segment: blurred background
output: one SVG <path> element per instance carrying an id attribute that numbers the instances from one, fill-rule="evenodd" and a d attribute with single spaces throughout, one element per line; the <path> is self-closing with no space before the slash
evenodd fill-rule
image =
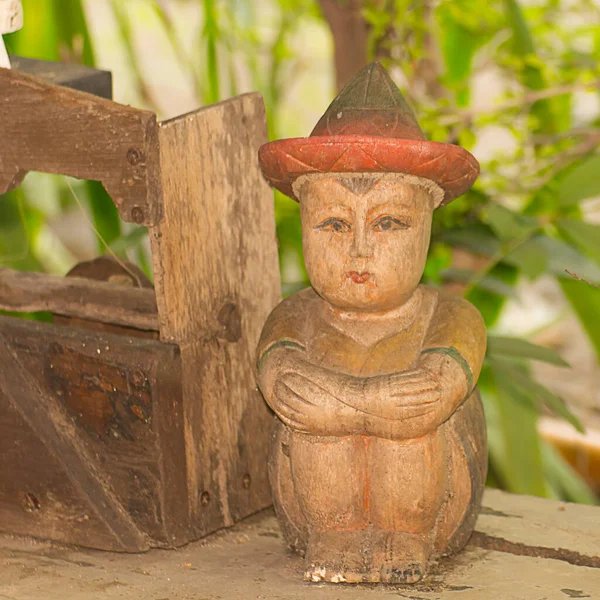
<path id="1" fill-rule="evenodd" d="M 598 503 L 600 488 L 600 277 L 600 0 L 591 0 L 345 0 L 23 0 L 24 28 L 4 38 L 10 54 L 55 61 L 85 64 L 112 71 L 115 101 L 152 110 L 163 120 L 243 92 L 260 90 L 266 102 L 270 139 L 308 135 L 339 89 L 364 65 L 376 58 L 387 67 L 416 113 L 430 140 L 462 144 L 480 160 L 483 174 L 469 193 L 437 213 L 425 282 L 468 297 L 484 315 L 491 339 L 480 382 L 488 424 L 490 452 L 489 484 L 511 491 L 586 503 Z M 123 223 L 102 185 L 31 172 L 19 189 L 0 197 L 0 267 L 65 274 L 77 263 L 110 252 L 136 263 L 152 278 L 152 269 L 146 229 Z M 300 223 L 297 203 L 275 194 L 283 293 L 288 294 L 308 285 L 302 261 Z M 48 321 L 46 313 L 25 316 Z"/>

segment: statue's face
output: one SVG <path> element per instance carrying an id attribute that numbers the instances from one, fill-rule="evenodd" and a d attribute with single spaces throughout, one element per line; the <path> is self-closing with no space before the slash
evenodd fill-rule
<path id="1" fill-rule="evenodd" d="M 301 186 L 300 199 L 303 233 L 303 250 L 308 276 L 316 292 L 329 303 L 340 310 L 374 312 L 391 310 L 400 306 L 409 299 L 418 285 L 424 270 L 429 245 L 434 200 L 430 192 L 421 187 L 401 180 L 381 179 L 364 194 L 352 192 L 340 182 L 339 176 L 310 179 Z"/>

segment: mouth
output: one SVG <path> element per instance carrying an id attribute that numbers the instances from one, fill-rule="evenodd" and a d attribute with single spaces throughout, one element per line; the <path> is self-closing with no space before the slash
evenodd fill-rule
<path id="1" fill-rule="evenodd" d="M 370 273 L 365 271 L 360 273 L 356 271 L 349 271 L 346 276 L 351 279 L 355 283 L 361 284 L 366 282 L 370 279 L 371 275 Z"/>

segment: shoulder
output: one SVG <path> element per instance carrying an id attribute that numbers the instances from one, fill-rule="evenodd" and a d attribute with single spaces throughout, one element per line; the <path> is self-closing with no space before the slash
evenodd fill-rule
<path id="1" fill-rule="evenodd" d="M 486 328 L 482 317 L 478 310 L 469 302 L 463 298 L 448 293 L 444 291 L 427 288 L 435 297 L 435 304 L 424 341 L 422 349 L 422 353 L 441 352 L 455 356 L 459 362 L 464 360 L 468 364 L 475 382 L 479 374 L 486 351 Z"/>
<path id="2" fill-rule="evenodd" d="M 268 317 L 262 331 L 258 349 L 259 353 L 275 342 L 284 339 L 288 339 L 304 345 L 304 330 L 310 313 L 319 297 L 312 288 L 306 288 L 287 297 L 274 308 Z"/>
<path id="3" fill-rule="evenodd" d="M 432 288 L 428 286 L 424 286 L 435 298 L 435 308 L 433 314 L 432 320 L 437 320 L 450 321 L 458 319 L 462 322 L 471 322 L 474 328 L 478 328 L 482 327 L 485 331 L 485 325 L 482 317 L 480 313 L 474 305 L 464 298 L 447 292 L 443 290 Z"/>
<path id="4" fill-rule="evenodd" d="M 485 324 L 480 312 L 466 299 L 442 290 L 422 284 L 421 288 L 427 298 L 428 302 L 434 306 L 431 312 L 431 321 L 430 326 L 449 325 L 460 321 L 461 325 L 470 324 L 472 328 L 485 331 Z"/>

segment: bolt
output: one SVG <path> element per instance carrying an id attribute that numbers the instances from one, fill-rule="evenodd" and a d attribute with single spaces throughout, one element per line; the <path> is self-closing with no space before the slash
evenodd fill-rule
<path id="1" fill-rule="evenodd" d="M 201 494 L 200 498 L 200 502 L 202 506 L 207 506 L 210 500 L 210 495 L 208 491 L 203 491 Z"/>
<path id="2" fill-rule="evenodd" d="M 244 489 L 249 489 L 251 484 L 251 477 L 249 474 L 245 474 L 242 479 L 242 485 Z"/>
<path id="3" fill-rule="evenodd" d="M 141 208 L 137 206 L 133 208 L 131 212 L 131 216 L 133 220 L 136 224 L 143 224 L 145 218 L 143 210 Z"/>
<path id="4" fill-rule="evenodd" d="M 136 166 L 142 162 L 143 158 L 143 154 L 136 148 L 131 147 L 127 152 L 127 160 L 131 166 Z"/>

